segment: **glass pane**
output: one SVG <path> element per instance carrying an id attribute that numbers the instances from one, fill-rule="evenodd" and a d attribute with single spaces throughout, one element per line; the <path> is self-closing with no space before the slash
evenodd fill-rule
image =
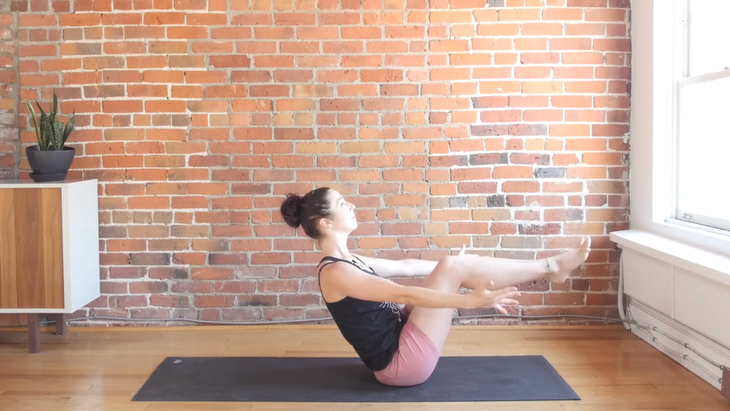
<path id="1" fill-rule="evenodd" d="M 730 221 L 730 177 L 728 173 L 730 166 L 730 129 L 727 125 L 727 121 L 730 116 L 730 78 L 726 77 L 717 80 L 686 85 L 681 88 L 679 108 L 678 165 L 678 206 L 680 210 Z"/>
<path id="2" fill-rule="evenodd" d="M 694 76 L 722 70 L 726 67 L 730 67 L 730 47 L 728 43 L 730 39 L 730 24 L 728 24 L 728 16 L 730 16 L 730 0 L 688 0 L 688 41 L 689 75 Z"/>

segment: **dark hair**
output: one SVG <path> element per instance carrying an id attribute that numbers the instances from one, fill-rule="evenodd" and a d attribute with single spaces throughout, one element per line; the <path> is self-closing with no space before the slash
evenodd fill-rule
<path id="1" fill-rule="evenodd" d="M 331 216 L 330 211 L 330 201 L 327 196 L 329 191 L 329 187 L 322 187 L 311 191 L 303 196 L 296 194 L 288 194 L 281 206 L 280 211 L 286 223 L 295 229 L 301 225 L 306 234 L 313 239 L 318 239 L 322 236 L 318 228 L 318 221 L 322 218 L 328 218 Z"/>

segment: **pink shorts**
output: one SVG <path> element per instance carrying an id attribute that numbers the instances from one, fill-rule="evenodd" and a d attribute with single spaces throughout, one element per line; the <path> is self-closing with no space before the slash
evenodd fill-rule
<path id="1" fill-rule="evenodd" d="M 426 381 L 430 376 L 435 368 L 440 356 L 439 351 L 425 333 L 408 320 L 402 329 L 399 341 L 399 348 L 389 365 L 383 370 L 374 373 L 377 380 L 383 384 L 394 386 L 409 386 L 418 385 Z"/>

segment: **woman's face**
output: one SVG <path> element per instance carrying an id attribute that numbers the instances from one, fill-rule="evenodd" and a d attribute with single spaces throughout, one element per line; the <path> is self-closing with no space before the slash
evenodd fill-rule
<path id="1" fill-rule="evenodd" d="M 331 217 L 327 219 L 328 229 L 338 232 L 344 232 L 348 234 L 356 229 L 358 225 L 355 214 L 355 206 L 344 199 L 340 193 L 335 190 L 329 190 L 328 194 L 330 202 L 330 211 Z"/>

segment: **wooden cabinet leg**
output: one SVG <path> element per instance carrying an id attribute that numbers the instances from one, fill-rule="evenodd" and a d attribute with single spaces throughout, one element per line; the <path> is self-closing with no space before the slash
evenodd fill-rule
<path id="1" fill-rule="evenodd" d="M 27 314 L 28 330 L 28 345 L 30 353 L 40 353 L 40 339 L 39 314 Z"/>
<path id="2" fill-rule="evenodd" d="M 66 322 L 65 315 L 63 314 L 53 314 L 52 317 L 55 322 L 55 328 L 56 334 L 61 335 L 65 335 L 66 331 Z"/>

